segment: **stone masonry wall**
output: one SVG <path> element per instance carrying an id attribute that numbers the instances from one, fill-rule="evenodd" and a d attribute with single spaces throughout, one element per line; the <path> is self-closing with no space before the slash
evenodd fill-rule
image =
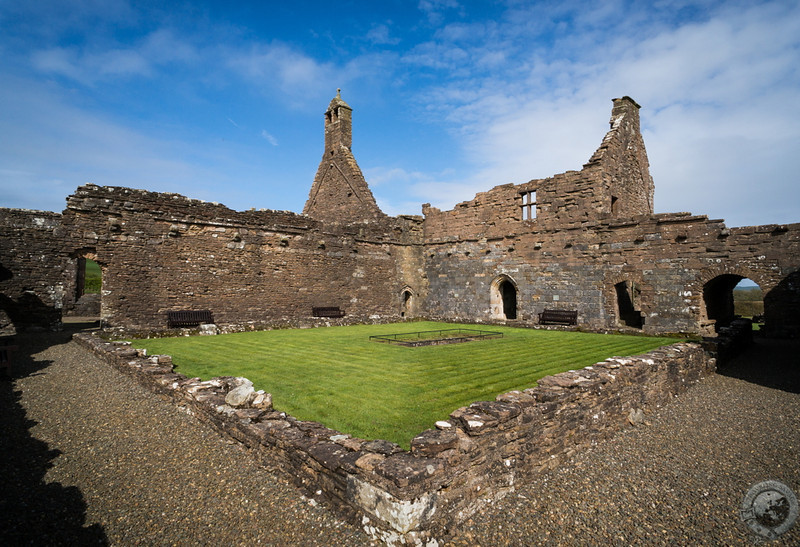
<path id="1" fill-rule="evenodd" d="M 595 329 L 621 328 L 615 285 L 623 281 L 633 281 L 641 292 L 634 303 L 644 319 L 643 331 L 651 333 L 684 332 L 707 332 L 710 324 L 703 295 L 704 285 L 716 276 L 730 274 L 749 278 L 758 283 L 767 295 L 766 327 L 800 327 L 797 311 L 798 287 L 795 280 L 800 262 L 800 224 L 727 229 L 722 221 L 683 213 L 640 216 L 624 219 L 605 219 L 563 229 L 528 231 L 529 226 L 520 220 L 502 236 L 461 237 L 451 242 L 432 240 L 426 247 L 426 265 L 430 287 L 425 313 L 433 318 L 479 321 L 504 320 L 491 307 L 492 282 L 504 275 L 514 282 L 518 292 L 518 322 L 537 324 L 537 314 L 546 309 L 570 309 L 579 311 L 579 326 Z"/>
<path id="2" fill-rule="evenodd" d="M 337 306 L 345 310 L 350 321 L 399 315 L 402 284 L 415 283 L 414 275 L 398 277 L 397 248 L 403 248 L 414 235 L 418 221 L 411 217 L 337 227 L 326 226 L 305 216 L 275 211 L 236 212 L 219 205 L 193 200 L 174 194 L 161 194 L 131 189 L 88 185 L 78 189 L 69 199 L 63 220 L 65 230 L 73 236 L 72 246 L 91 254 L 103 269 L 102 316 L 107 325 L 138 329 L 166 328 L 166 310 L 209 309 L 220 326 L 264 326 L 310 318 L 313 306 Z"/>
<path id="3" fill-rule="evenodd" d="M 66 276 L 69 260 L 64 251 L 60 228 L 60 214 L 49 212 L 12 209 L 0 209 L 0 334 L 12 334 L 17 330 L 22 331 L 33 327 L 58 328 L 61 320 L 61 309 L 70 287 Z"/>
<path id="4" fill-rule="evenodd" d="M 203 382 L 174 373 L 170 356 L 145 356 L 125 343 L 105 342 L 90 334 L 78 334 L 76 340 L 120 370 L 138 377 L 142 383 L 165 394 L 222 433 L 248 446 L 267 467 L 284 471 L 310 496 L 325 503 L 375 537 L 388 543 L 425 544 L 445 537 L 478 508 L 479 500 L 497 499 L 513 489 L 516 482 L 558 464 L 578 450 L 589 448 L 623 428 L 642 423 L 648 414 L 715 369 L 715 362 L 696 344 L 674 344 L 637 357 L 609 359 L 585 369 L 542 378 L 537 387 L 503 394 L 494 401 L 477 402 L 452 412 L 449 419 L 413 438 L 410 452 L 386 441 L 358 439 L 315 422 L 300 421 L 270 406 L 271 397 L 256 394 L 247 379 L 217 378 Z"/>

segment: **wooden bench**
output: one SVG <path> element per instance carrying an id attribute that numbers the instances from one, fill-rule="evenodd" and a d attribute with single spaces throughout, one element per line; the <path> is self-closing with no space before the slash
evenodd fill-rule
<path id="1" fill-rule="evenodd" d="M 312 307 L 312 317 L 321 317 L 336 318 L 345 316 L 345 311 L 340 309 L 339 307 Z"/>
<path id="2" fill-rule="evenodd" d="M 539 324 L 552 324 L 577 325 L 577 317 L 578 313 L 577 310 L 551 310 L 545 309 L 544 311 L 538 314 L 539 320 Z"/>
<path id="3" fill-rule="evenodd" d="M 167 311 L 168 328 L 178 328 L 193 327 L 214 322 L 212 313 L 208 310 L 175 310 L 171 311 Z"/>

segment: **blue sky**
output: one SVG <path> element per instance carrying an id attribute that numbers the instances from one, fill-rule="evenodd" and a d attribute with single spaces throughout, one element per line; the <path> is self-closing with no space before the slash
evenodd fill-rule
<path id="1" fill-rule="evenodd" d="M 796 1 L 557 1 L 553 2 L 426 0 L 255 2 L 158 2 L 115 0 L 0 0 L 0 206 L 61 211 L 74 188 L 86 182 L 178 193 L 244 210 L 253 207 L 301 212 L 323 150 L 323 113 L 338 87 L 354 111 L 353 151 L 382 209 L 389 214 L 418 214 L 425 201 L 444 209 L 499 184 L 524 182 L 583 167 L 607 132 L 612 98 L 629 95 L 641 105 L 642 128 L 656 185 L 656 212 L 688 211 L 726 219 L 729 226 L 800 222 L 800 193 L 796 163 L 800 150 L 800 7 Z"/>

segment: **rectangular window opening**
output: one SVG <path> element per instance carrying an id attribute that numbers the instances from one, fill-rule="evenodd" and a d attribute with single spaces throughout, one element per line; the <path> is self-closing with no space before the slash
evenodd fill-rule
<path id="1" fill-rule="evenodd" d="M 520 192 L 521 202 L 521 220 L 536 220 L 536 191 Z"/>

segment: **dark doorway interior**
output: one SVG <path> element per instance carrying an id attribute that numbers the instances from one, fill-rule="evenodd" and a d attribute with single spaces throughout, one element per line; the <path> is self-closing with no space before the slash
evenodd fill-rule
<path id="1" fill-rule="evenodd" d="M 732 274 L 725 274 L 716 277 L 705 284 L 703 288 L 703 297 L 706 309 L 706 315 L 708 319 L 714 321 L 715 332 L 719 332 L 720 328 L 729 326 L 735 317 L 735 308 L 733 290 L 744 277 Z"/>
<path id="2" fill-rule="evenodd" d="M 404 290 L 402 296 L 401 317 L 405 317 L 409 314 L 411 306 L 412 295 L 409 290 Z"/>
<path id="3" fill-rule="evenodd" d="M 641 329 L 643 325 L 643 320 L 641 312 L 637 307 L 639 300 L 641 291 L 634 282 L 625 281 L 615 284 L 619 317 L 620 324 L 633 328 Z"/>
<path id="4" fill-rule="evenodd" d="M 517 319 L 517 293 L 516 289 L 512 283 L 506 280 L 502 280 L 499 286 L 499 292 L 500 292 L 503 304 L 503 312 L 506 319 L 512 320 Z"/>

